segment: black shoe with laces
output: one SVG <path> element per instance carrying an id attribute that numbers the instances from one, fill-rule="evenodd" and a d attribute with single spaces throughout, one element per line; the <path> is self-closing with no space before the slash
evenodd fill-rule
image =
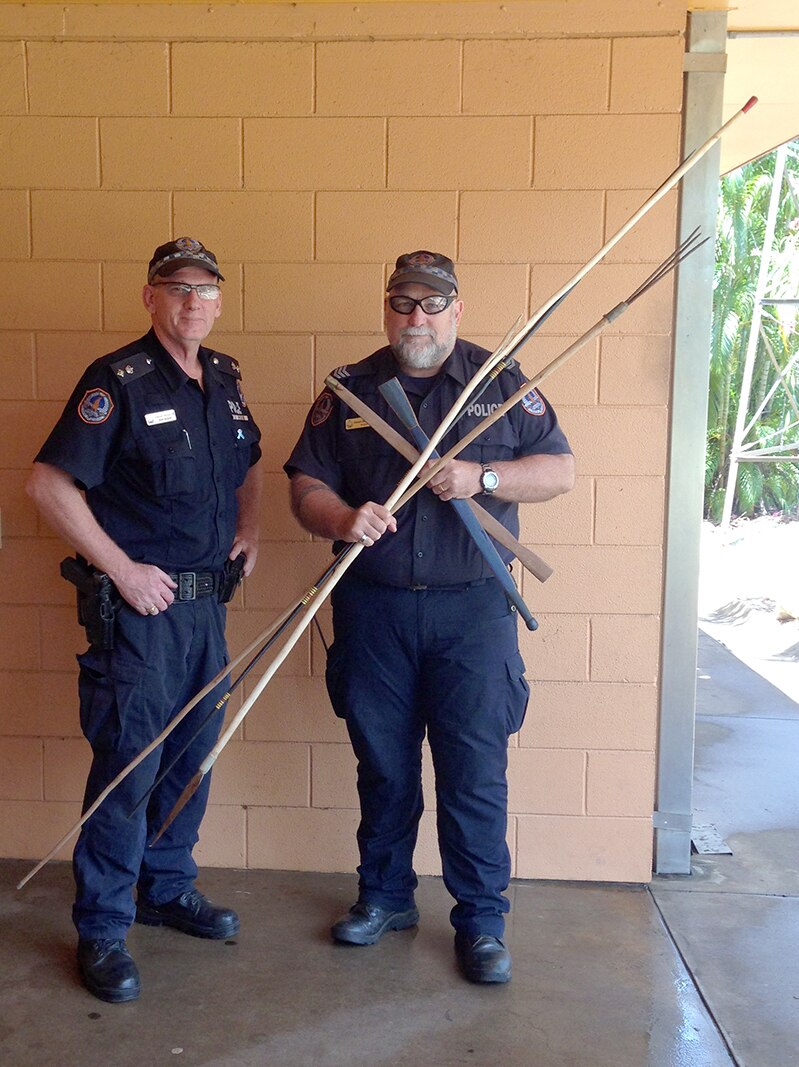
<path id="1" fill-rule="evenodd" d="M 335 941 L 359 945 L 370 945 L 376 943 L 388 930 L 402 930 L 418 925 L 419 913 L 415 907 L 402 911 L 392 911 L 375 904 L 359 901 L 350 908 L 349 912 L 335 923 L 331 929 L 331 935 Z"/>
<path id="2" fill-rule="evenodd" d="M 88 991 L 101 1000 L 111 1003 L 119 1003 L 138 999 L 140 992 L 140 980 L 137 968 L 128 950 L 124 939 L 82 939 L 78 941 L 77 960 L 83 982 Z"/>
<path id="3" fill-rule="evenodd" d="M 455 938 L 455 948 L 456 956 L 462 972 L 468 980 L 477 983 L 505 983 L 511 979 L 512 971 L 511 957 L 507 948 L 499 938 L 485 934 L 472 935 L 457 931 Z"/>
<path id="4" fill-rule="evenodd" d="M 233 910 L 215 905 L 196 889 L 192 887 L 171 901 L 161 904 L 155 904 L 141 897 L 137 900 L 136 923 L 153 926 L 169 926 L 192 936 L 210 939 L 224 939 L 235 935 L 241 929 L 238 914 Z"/>

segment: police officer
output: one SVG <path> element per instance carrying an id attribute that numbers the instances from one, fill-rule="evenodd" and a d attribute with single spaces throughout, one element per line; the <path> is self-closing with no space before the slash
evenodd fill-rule
<path id="1" fill-rule="evenodd" d="M 422 810 L 421 749 L 426 732 L 435 767 L 438 834 L 445 884 L 456 902 L 451 914 L 457 960 L 465 977 L 476 982 L 506 982 L 511 976 L 511 959 L 503 940 L 510 862 L 507 846 L 507 738 L 521 726 L 529 694 L 516 635 L 516 619 L 499 584 L 447 502 L 475 496 L 514 534 L 518 533 L 517 502 L 546 500 L 573 488 L 574 459 L 554 413 L 542 395 L 534 391 L 440 471 L 394 518 L 382 504 L 407 470 L 407 463 L 326 389 L 315 402 L 287 465 L 295 515 L 305 528 L 336 543 L 359 542 L 365 546 L 332 595 L 334 635 L 327 666 L 327 685 L 335 713 L 345 719 L 358 762 L 360 878 L 358 902 L 331 928 L 334 940 L 357 945 L 373 944 L 386 932 L 417 924 L 412 859 Z M 380 384 L 397 375 L 429 437 L 489 353 L 456 337 L 463 309 L 453 262 L 442 254 L 420 251 L 400 256 L 387 286 L 385 321 L 388 344 L 360 362 L 334 371 L 347 387 L 397 429 L 402 428 L 378 392 Z M 524 383 L 519 370 L 501 374 L 442 441 L 446 450 Z"/>
<path id="2" fill-rule="evenodd" d="M 105 630 L 79 659 L 80 724 L 94 751 L 83 804 L 86 809 L 107 784 L 162 731 L 175 713 L 228 663 L 224 633 L 225 609 L 220 599 L 227 562 L 242 556 L 244 576 L 252 572 L 257 556 L 261 480 L 259 431 L 245 402 L 236 361 L 202 346 L 221 310 L 221 274 L 215 255 L 193 238 L 182 238 L 155 249 L 142 298 L 153 324 L 146 336 L 92 363 L 77 385 L 61 417 L 36 458 L 27 488 L 45 519 L 81 556 L 89 576 L 105 573 L 112 581 L 118 608 L 111 637 Z M 72 917 L 78 932 L 78 964 L 86 988 L 105 1002 L 130 1001 L 140 994 L 140 978 L 125 941 L 131 922 L 170 926 L 199 938 L 227 938 L 239 930 L 236 912 L 214 905 L 193 886 L 198 869 L 191 855 L 207 802 L 209 777 L 154 847 L 146 847 L 218 736 L 224 712 L 213 715 L 170 773 L 133 818 L 128 817 L 137 800 L 152 786 L 161 768 L 177 754 L 224 691 L 224 682 L 187 716 L 163 744 L 117 787 L 84 826 L 73 855 L 77 891 Z"/>

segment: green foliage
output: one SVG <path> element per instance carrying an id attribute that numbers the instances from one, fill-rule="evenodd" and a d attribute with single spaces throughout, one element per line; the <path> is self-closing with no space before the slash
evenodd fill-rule
<path id="1" fill-rule="evenodd" d="M 705 517 L 717 523 L 721 518 L 752 318 L 776 158 L 774 151 L 721 179 L 716 244 L 705 479 Z M 799 298 L 799 139 L 789 145 L 766 292 L 769 298 Z M 796 511 L 799 504 L 799 465 L 790 462 L 740 463 L 732 514 L 749 516 L 767 511 Z M 784 368 L 799 345 L 798 307 L 768 305 L 764 307 L 748 413 L 749 419 L 766 398 L 778 376 L 775 364 Z M 779 386 L 745 439 L 767 447 L 798 439 L 799 428 L 791 424 L 798 418 L 788 392 L 799 410 L 799 372 L 795 367 L 786 378 L 787 390 Z"/>

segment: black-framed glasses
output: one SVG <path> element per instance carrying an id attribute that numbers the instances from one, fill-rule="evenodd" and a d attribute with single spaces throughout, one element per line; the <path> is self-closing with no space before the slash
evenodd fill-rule
<path id="1" fill-rule="evenodd" d="M 212 283 L 191 284 L 187 283 L 169 282 L 151 282 L 150 285 L 154 287 L 166 287 L 168 296 L 185 298 L 190 294 L 193 289 L 201 299 L 206 300 L 213 300 L 217 298 L 221 295 L 221 289 L 219 285 Z"/>
<path id="2" fill-rule="evenodd" d="M 418 305 L 425 314 L 432 315 L 439 314 L 451 305 L 457 294 L 452 294 L 448 296 L 440 295 L 429 295 L 421 299 L 415 299 L 408 296 L 397 295 L 389 297 L 389 305 L 397 314 L 410 315 Z"/>

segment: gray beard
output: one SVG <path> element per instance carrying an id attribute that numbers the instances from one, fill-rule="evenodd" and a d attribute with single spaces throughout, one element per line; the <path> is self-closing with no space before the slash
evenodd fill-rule
<path id="1" fill-rule="evenodd" d="M 453 321 L 450 333 L 441 343 L 437 343 L 424 327 L 409 327 L 404 330 L 398 342 L 392 349 L 400 365 L 404 369 L 412 370 L 416 369 L 423 370 L 434 368 L 444 361 L 452 351 L 456 338 L 456 325 Z M 428 337 L 427 343 L 420 347 L 414 340 L 419 337 Z"/>

